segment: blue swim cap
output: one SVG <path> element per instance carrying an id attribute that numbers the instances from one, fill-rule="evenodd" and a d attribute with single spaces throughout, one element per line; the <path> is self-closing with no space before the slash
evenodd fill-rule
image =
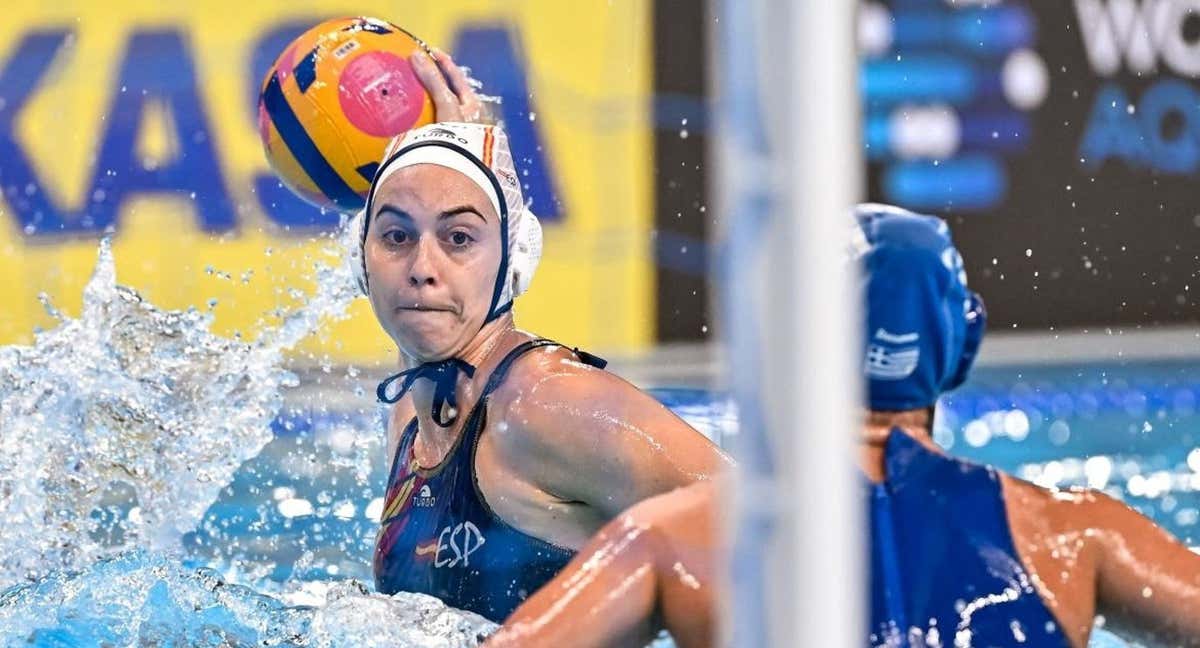
<path id="1" fill-rule="evenodd" d="M 967 289 L 962 259 L 951 239 L 949 230 L 944 220 L 881 204 L 862 204 L 854 209 L 857 223 L 850 252 L 862 262 L 865 299 L 864 372 L 867 379 L 870 409 L 881 411 L 915 410 L 935 404 L 940 394 L 955 388 L 965 380 L 984 336 L 986 314 L 981 297 Z"/>

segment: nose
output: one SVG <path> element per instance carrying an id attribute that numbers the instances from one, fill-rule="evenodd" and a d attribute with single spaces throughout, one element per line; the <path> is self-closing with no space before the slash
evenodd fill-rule
<path id="1" fill-rule="evenodd" d="M 435 243 L 426 236 L 421 236 L 417 243 L 415 255 L 409 269 L 408 281 L 411 287 L 432 286 L 437 284 L 436 264 L 433 256 Z"/>

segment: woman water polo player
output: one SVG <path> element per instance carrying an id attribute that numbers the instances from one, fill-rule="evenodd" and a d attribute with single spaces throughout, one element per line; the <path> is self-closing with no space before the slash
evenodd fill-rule
<path id="1" fill-rule="evenodd" d="M 1200 558 L 1163 530 L 1127 506 L 1097 491 L 1045 489 L 990 468 L 947 457 L 932 441 L 933 409 L 940 394 L 964 382 L 982 338 L 985 318 L 981 299 L 966 288 L 962 262 L 943 221 L 876 204 L 859 207 L 856 250 L 865 270 L 866 347 L 865 364 L 870 409 L 861 440 L 860 465 L 869 482 L 863 497 L 871 518 L 872 640 L 876 645 L 898 637 L 927 637 L 934 631 L 958 645 L 1086 646 L 1097 614 L 1103 614 L 1108 630 L 1128 633 L 1139 642 L 1200 646 Z"/>
<path id="2" fill-rule="evenodd" d="M 946 456 L 931 440 L 933 410 L 939 396 L 964 382 L 982 338 L 985 318 L 981 300 L 967 289 L 960 259 L 943 221 L 880 205 L 859 206 L 853 255 L 862 262 L 865 281 L 864 365 L 869 402 L 858 445 L 862 504 L 869 520 L 870 616 L 863 639 L 870 646 L 1051 646 L 1084 648 L 1098 613 L 1105 616 L 1106 628 L 1147 645 L 1200 646 L 1200 557 L 1132 509 L 1096 491 L 1044 489 L 993 469 Z M 488 642 L 488 648 L 556 646 L 569 636 L 573 646 L 627 646 L 620 638 L 644 632 L 657 612 L 683 647 L 714 645 L 714 621 L 721 591 L 718 575 L 724 548 L 718 524 L 716 490 L 710 481 L 645 501 L 611 522 L 563 572 L 517 610 Z M 622 597 L 607 595 L 619 586 Z"/>
<path id="3" fill-rule="evenodd" d="M 390 146 L 376 173 L 361 218 L 361 284 L 381 325 L 399 347 L 405 369 L 378 385 L 378 398 L 395 405 L 389 424 L 391 465 L 374 560 L 377 590 L 386 593 L 405 591 L 431 594 L 450 604 L 501 622 L 525 598 L 554 576 L 607 520 L 639 500 L 720 474 L 731 462 L 717 447 L 645 393 L 602 369 L 604 361 L 515 328 L 512 301 L 528 288 L 541 253 L 541 227 L 527 208 L 504 131 L 496 126 L 445 120 L 407 133 Z M 435 101 L 438 119 L 469 120 L 479 104 L 461 71 L 443 54 L 433 61 L 419 54 L 413 64 Z"/>

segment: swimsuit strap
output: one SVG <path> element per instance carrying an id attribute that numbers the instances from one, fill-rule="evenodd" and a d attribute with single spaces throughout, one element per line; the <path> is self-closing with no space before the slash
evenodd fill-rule
<path id="1" fill-rule="evenodd" d="M 535 349 L 548 346 L 565 346 L 552 340 L 544 338 L 539 338 L 521 343 L 510 351 L 500 362 L 490 376 L 480 398 L 480 402 L 498 388 L 517 359 L 526 353 Z M 607 367 L 607 361 L 602 358 L 576 348 L 572 348 L 572 352 L 577 356 L 582 363 L 600 369 Z"/>

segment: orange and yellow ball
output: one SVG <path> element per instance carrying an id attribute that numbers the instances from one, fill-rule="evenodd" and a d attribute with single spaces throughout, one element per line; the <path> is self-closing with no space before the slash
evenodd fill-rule
<path id="1" fill-rule="evenodd" d="M 389 141 L 396 135 L 434 121 L 434 104 L 409 63 L 409 55 L 426 45 L 403 29 L 380 19 L 358 17 L 329 20 L 312 28 L 291 43 L 270 68 L 263 83 L 258 106 L 258 126 L 267 159 L 284 184 L 307 201 L 322 208 L 348 212 L 362 208 L 370 183 Z"/>

